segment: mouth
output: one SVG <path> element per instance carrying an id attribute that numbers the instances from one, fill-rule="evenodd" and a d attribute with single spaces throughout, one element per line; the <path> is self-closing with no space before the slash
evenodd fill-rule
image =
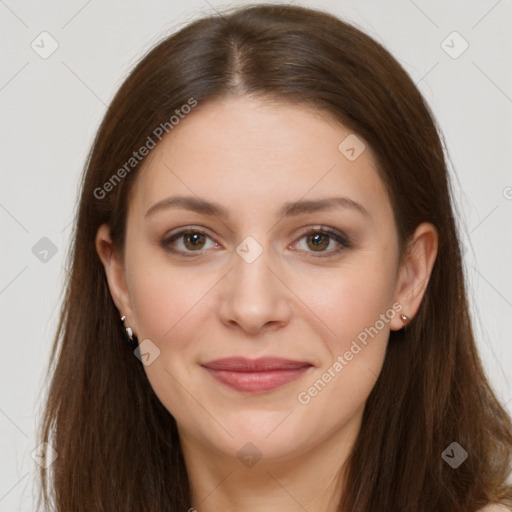
<path id="1" fill-rule="evenodd" d="M 314 366 L 308 362 L 268 357 L 256 359 L 249 359 L 237 357 L 216 360 L 201 364 L 217 381 L 237 391 L 253 393 L 270 391 L 295 380 Z"/>

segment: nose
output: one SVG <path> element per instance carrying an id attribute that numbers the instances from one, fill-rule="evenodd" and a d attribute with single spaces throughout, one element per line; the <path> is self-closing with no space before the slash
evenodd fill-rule
<path id="1" fill-rule="evenodd" d="M 270 256 L 269 250 L 265 249 L 254 261 L 246 260 L 237 253 L 233 255 L 233 268 L 222 281 L 221 294 L 219 306 L 219 315 L 222 322 L 232 328 L 236 326 L 249 334 L 257 334 L 264 330 L 273 330 L 284 326 L 289 323 L 292 315 L 292 293 L 285 284 L 286 280 L 281 276 L 277 266 Z"/>

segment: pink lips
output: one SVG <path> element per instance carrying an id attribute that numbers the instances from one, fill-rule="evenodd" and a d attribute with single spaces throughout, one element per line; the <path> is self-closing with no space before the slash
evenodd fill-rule
<path id="1" fill-rule="evenodd" d="M 271 358 L 267 357 L 256 359 L 249 359 L 238 357 L 228 358 L 219 359 L 202 364 L 216 380 L 238 391 L 247 392 L 262 392 L 272 390 L 296 379 L 314 365 L 306 362 L 296 361 L 279 358 Z"/>

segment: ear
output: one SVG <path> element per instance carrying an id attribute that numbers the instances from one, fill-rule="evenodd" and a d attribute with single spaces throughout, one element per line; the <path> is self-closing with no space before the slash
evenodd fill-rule
<path id="1" fill-rule="evenodd" d="M 400 314 L 406 315 L 409 321 L 414 317 L 419 308 L 430 278 L 431 273 L 437 256 L 438 246 L 438 233 L 435 227 L 430 223 L 424 222 L 417 227 L 407 247 L 405 256 L 400 266 L 395 296 L 397 301 L 403 306 L 399 315 L 395 316 L 390 322 L 392 330 L 398 330 L 404 328 L 404 323 L 400 317 Z"/>
<path id="2" fill-rule="evenodd" d="M 128 319 L 133 318 L 132 311 L 126 280 L 124 266 L 121 257 L 115 249 L 111 237 L 110 228 L 106 223 L 100 226 L 97 232 L 95 241 L 96 249 L 104 267 L 111 296 L 121 316 L 126 315 Z M 129 320 L 126 324 L 130 325 Z"/>

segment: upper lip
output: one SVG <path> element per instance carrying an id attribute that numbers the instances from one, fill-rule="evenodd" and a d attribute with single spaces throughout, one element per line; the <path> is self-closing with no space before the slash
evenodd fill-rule
<path id="1" fill-rule="evenodd" d="M 210 361 L 202 364 L 202 366 L 213 370 L 220 370 L 240 372 L 258 372 L 295 369 L 312 366 L 310 362 L 292 360 L 274 357 L 263 357 L 256 359 L 251 359 L 240 357 L 230 357 Z"/>

